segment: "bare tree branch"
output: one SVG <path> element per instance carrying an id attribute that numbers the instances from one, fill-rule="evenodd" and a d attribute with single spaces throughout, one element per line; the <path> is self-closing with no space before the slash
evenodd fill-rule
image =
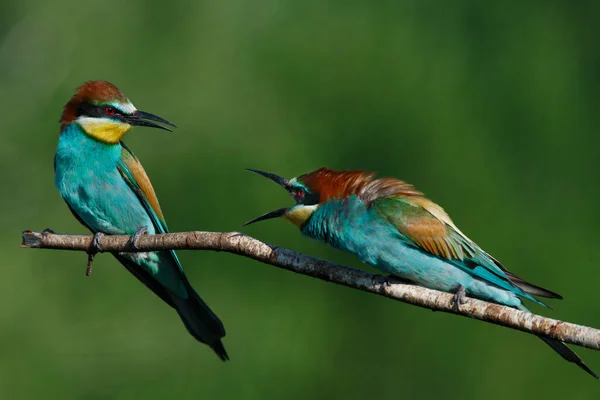
<path id="1" fill-rule="evenodd" d="M 437 311 L 452 313 L 481 320 L 540 336 L 545 336 L 573 344 L 596 350 L 600 350 L 600 330 L 548 318 L 507 307 L 470 298 L 456 310 L 452 302 L 451 294 L 403 283 L 366 272 L 334 264 L 265 243 L 240 233 L 204 232 L 189 232 L 152 235 L 142 235 L 136 242 L 136 247 L 132 246 L 129 236 L 114 236 L 104 235 L 99 239 L 100 252 L 127 252 L 186 249 L 223 251 L 239 255 L 294 272 L 364 291 L 380 295 L 407 303 Z M 23 233 L 21 247 L 85 251 L 89 250 L 92 242 L 92 236 L 45 233 L 26 231 Z"/>

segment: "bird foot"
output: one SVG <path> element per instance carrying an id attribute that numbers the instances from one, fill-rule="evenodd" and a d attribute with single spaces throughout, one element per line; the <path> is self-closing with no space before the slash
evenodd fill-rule
<path id="1" fill-rule="evenodd" d="M 91 276 L 92 272 L 92 267 L 94 258 L 97 253 L 101 251 L 101 247 L 99 242 L 101 238 L 104 234 L 100 232 L 95 232 L 92 241 L 88 250 L 87 251 L 88 257 L 88 261 L 86 267 L 86 276 Z"/>
<path id="2" fill-rule="evenodd" d="M 130 247 L 131 247 L 136 250 L 139 250 L 138 245 L 139 238 L 148 231 L 148 227 L 146 226 L 140 226 L 136 231 L 131 237 L 129 243 Z"/>
<path id="3" fill-rule="evenodd" d="M 397 279 L 395 276 L 391 275 L 387 275 L 386 277 L 385 275 L 383 282 L 381 282 L 379 289 L 378 288 L 379 293 L 384 293 L 387 288 L 393 284 L 389 281 Z"/>
<path id="4" fill-rule="evenodd" d="M 104 236 L 104 234 L 100 232 L 95 232 L 90 247 L 88 250 L 88 253 L 92 253 L 95 254 L 101 251 L 102 251 L 100 243 L 100 239 Z"/>
<path id="5" fill-rule="evenodd" d="M 53 229 L 47 228 L 42 231 L 42 235 L 54 234 L 56 233 L 52 230 Z"/>
<path id="6" fill-rule="evenodd" d="M 466 289 L 465 287 L 461 285 L 458 289 L 454 295 L 451 300 L 452 308 L 453 306 L 454 311 L 459 311 L 459 306 L 465 304 L 467 300 L 466 297 Z"/>
<path id="7" fill-rule="evenodd" d="M 413 284 L 415 283 L 411 281 L 401 277 L 391 274 L 386 276 L 385 275 L 383 282 L 381 282 L 379 289 L 378 288 L 379 293 L 383 293 L 387 288 L 393 284 Z"/>

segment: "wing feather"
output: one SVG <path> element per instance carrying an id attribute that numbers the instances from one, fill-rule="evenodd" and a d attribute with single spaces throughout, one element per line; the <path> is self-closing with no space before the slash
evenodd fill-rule
<path id="1" fill-rule="evenodd" d="M 122 154 L 117 167 L 123 178 L 130 187 L 136 194 L 138 198 L 152 220 L 156 233 L 168 233 L 168 228 L 153 188 L 145 171 L 138 159 L 122 141 Z M 168 250 L 174 263 L 178 270 L 178 273 L 185 286 L 189 286 L 189 283 L 178 258 L 174 250 Z"/>
<path id="2" fill-rule="evenodd" d="M 561 298 L 558 294 L 531 284 L 511 273 L 459 230 L 442 208 L 424 197 L 394 195 L 376 199 L 371 205 L 378 214 L 387 219 L 394 225 L 405 240 L 424 251 L 438 257 L 446 260 L 469 273 L 504 289 L 512 291 L 521 296 L 540 304 L 546 305 L 529 295 L 531 294 L 544 297 Z"/>
<path id="3" fill-rule="evenodd" d="M 118 168 L 124 179 L 131 188 L 136 193 L 142 204 L 146 209 L 152 220 L 158 233 L 167 233 L 168 230 L 164 216 L 152 185 L 143 167 L 137 158 L 122 141 L 122 154 L 118 164 Z"/>

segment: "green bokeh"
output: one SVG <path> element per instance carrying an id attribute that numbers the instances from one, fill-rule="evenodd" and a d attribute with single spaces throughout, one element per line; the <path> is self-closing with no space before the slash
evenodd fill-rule
<path id="1" fill-rule="evenodd" d="M 19 235 L 25 229 L 83 233 L 53 186 L 52 162 L 58 135 L 58 116 L 75 87 L 87 79 L 110 79 L 141 108 L 177 123 L 177 133 L 139 128 L 125 138 L 151 176 L 172 230 L 239 230 L 242 223 L 259 214 L 291 203 L 285 193 L 266 180 L 243 171 L 247 166 L 292 177 L 321 167 L 374 170 L 409 181 L 447 209 L 462 230 L 519 275 L 563 294 L 566 300 L 551 302 L 555 310 L 533 309 L 552 317 L 600 327 L 598 307 L 600 212 L 598 208 L 600 69 L 598 4 L 539 1 L 504 2 L 436 1 L 202 1 L 178 2 L 118 1 L 89 2 L 4 0 L 0 10 L 0 163 L 2 225 L 0 245 L 3 277 L 0 281 L 0 398 L 235 399 L 403 398 L 460 399 L 551 398 L 598 399 L 599 383 L 561 359 L 535 338 L 503 328 L 421 309 L 282 271 L 234 255 L 200 252 L 179 253 L 192 283 L 225 322 L 228 334 L 224 342 L 233 361 L 225 364 L 188 335 L 177 316 L 108 256 L 98 256 L 93 277 L 84 277 L 85 257 L 80 253 L 18 249 Z M 302 237 L 291 224 L 272 220 L 242 231 L 278 245 L 351 266 L 366 268 L 355 259 Z M 595 371 L 600 371 L 600 355 L 581 349 L 579 353 Z"/>

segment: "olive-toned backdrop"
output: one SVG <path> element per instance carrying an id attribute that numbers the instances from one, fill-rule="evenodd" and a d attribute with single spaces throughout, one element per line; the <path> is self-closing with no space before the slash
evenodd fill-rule
<path id="1" fill-rule="evenodd" d="M 564 295 L 565 301 L 551 301 L 554 310 L 531 307 L 548 316 L 600 327 L 598 307 L 600 215 L 598 207 L 600 54 L 598 47 L 600 5 L 540 1 L 499 2 L 441 1 L 171 1 L 4 1 L 0 8 L 0 168 L 2 223 L 0 234 L 0 396 L 4 399 L 54 398 L 177 399 L 365 399 L 555 398 L 598 399 L 600 383 L 561 359 L 535 337 L 475 321 L 428 311 L 283 271 L 233 255 L 203 252 L 179 253 L 191 282 L 225 322 L 230 363 L 223 363 L 189 336 L 176 315 L 107 255 L 98 256 L 92 278 L 84 277 L 84 253 L 18 249 L 21 230 L 51 228 L 59 232 L 84 233 L 55 190 L 52 167 L 61 109 L 78 85 L 89 79 L 108 79 L 122 89 L 139 109 L 157 114 L 179 125 L 175 133 L 136 127 L 126 138 L 154 182 L 171 230 L 239 230 L 277 245 L 355 267 L 369 269 L 355 259 L 302 237 L 291 224 L 274 220 L 242 229 L 240 224 L 264 212 L 291 204 L 285 193 L 270 182 L 244 171 L 247 166 L 292 177 L 321 167 L 374 170 L 409 181 L 445 208 L 462 230 L 514 272 Z M 600 353 L 581 349 L 579 354 L 600 373 Z"/>

